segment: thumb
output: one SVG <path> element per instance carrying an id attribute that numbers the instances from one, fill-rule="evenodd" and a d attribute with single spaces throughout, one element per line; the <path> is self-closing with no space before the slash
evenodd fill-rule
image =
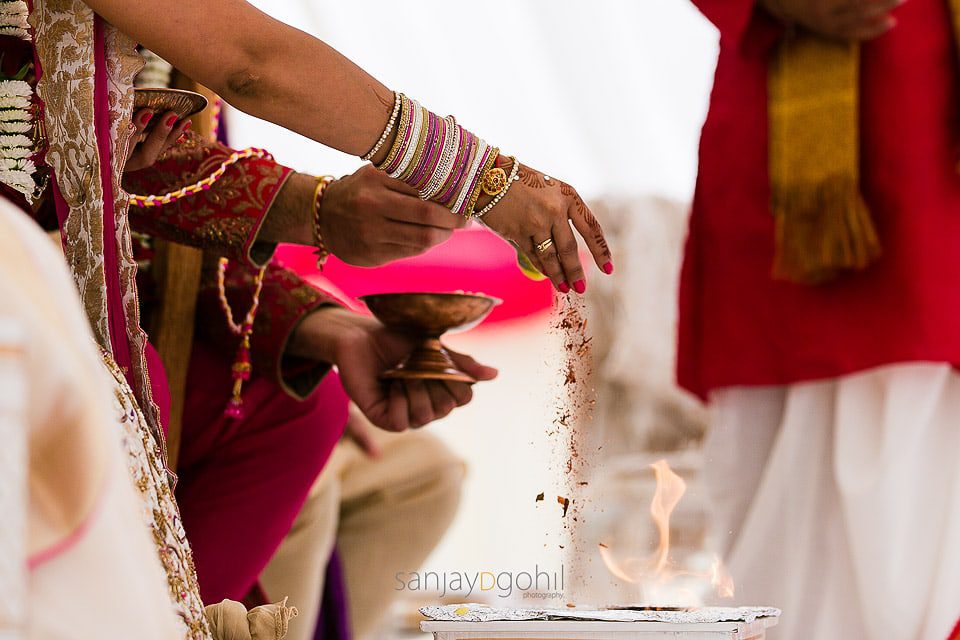
<path id="1" fill-rule="evenodd" d="M 495 379 L 498 375 L 498 369 L 478 363 L 475 359 L 468 355 L 447 350 L 458 368 L 480 381 L 487 381 Z"/>

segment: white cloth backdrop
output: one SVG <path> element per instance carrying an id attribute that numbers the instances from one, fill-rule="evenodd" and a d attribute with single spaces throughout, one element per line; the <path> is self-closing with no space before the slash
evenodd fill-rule
<path id="1" fill-rule="evenodd" d="M 573 183 L 585 197 L 650 193 L 686 201 L 692 191 L 696 164 L 695 151 L 711 85 L 717 46 L 716 31 L 687 0 L 608 0 L 578 1 L 490 0 L 483 3 L 422 0 L 401 3 L 388 0 L 253 0 L 261 9 L 326 41 L 392 88 L 403 91 L 439 114 L 454 113 L 463 125 L 532 165 Z M 240 113 L 230 118 L 234 145 L 267 146 L 279 160 L 304 171 L 339 174 L 351 172 L 360 161 Z"/>

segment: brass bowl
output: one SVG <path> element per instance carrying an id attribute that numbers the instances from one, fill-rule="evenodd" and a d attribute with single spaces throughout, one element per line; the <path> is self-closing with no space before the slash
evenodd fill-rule
<path id="1" fill-rule="evenodd" d="M 457 368 L 439 339 L 444 333 L 465 331 L 476 326 L 486 318 L 495 306 L 501 303 L 499 299 L 480 294 L 464 293 L 387 293 L 370 295 L 360 297 L 376 318 L 386 326 L 415 336 L 420 343 L 403 362 L 381 375 L 384 380 L 444 380 L 475 383 L 476 379 Z"/>
<path id="2" fill-rule="evenodd" d="M 169 111 L 176 112 L 179 121 L 205 109 L 208 103 L 207 98 L 200 94 L 192 91 L 162 88 L 136 88 L 134 92 L 134 110 L 146 108 L 153 110 L 158 117 Z M 146 126 L 149 131 L 160 118 L 156 117 Z"/>

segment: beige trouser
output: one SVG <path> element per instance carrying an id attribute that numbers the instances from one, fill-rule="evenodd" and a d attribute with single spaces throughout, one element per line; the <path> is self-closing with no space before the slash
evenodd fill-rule
<path id="1" fill-rule="evenodd" d="M 369 458 L 353 441 L 345 440 L 336 447 L 327 466 L 320 475 L 292 529 L 261 577 L 266 594 L 283 594 L 300 610 L 300 616 L 292 621 L 287 640 L 311 640 L 319 612 L 326 563 L 336 543 L 344 571 L 351 628 L 356 638 L 363 638 L 376 629 L 395 595 L 395 573 L 417 570 L 452 522 L 458 505 L 465 466 L 439 439 L 422 430 L 396 434 L 376 430 L 374 436 L 382 452 L 378 458 Z"/>

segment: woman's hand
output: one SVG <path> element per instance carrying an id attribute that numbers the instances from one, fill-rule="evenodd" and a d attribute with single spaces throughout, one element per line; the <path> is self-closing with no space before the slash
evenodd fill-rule
<path id="1" fill-rule="evenodd" d="M 184 120 L 177 125 L 178 115 L 171 111 L 165 113 L 147 134 L 146 129 L 156 114 L 150 109 L 140 109 L 134 113 L 132 123 L 134 130 L 124 171 L 132 172 L 146 168 L 154 164 L 161 155 L 175 144 L 183 133 L 188 130 L 191 124 L 189 120 Z"/>
<path id="2" fill-rule="evenodd" d="M 337 366 L 344 389 L 360 410 L 375 425 L 389 431 L 401 431 L 422 426 L 445 416 L 457 407 L 467 404 L 472 398 L 472 388 L 464 383 L 429 381 L 382 382 L 379 377 L 383 372 L 395 366 L 414 349 L 416 342 L 409 337 L 388 329 L 374 319 L 335 307 L 327 307 L 312 313 L 301 322 L 291 339 L 288 351 L 293 355 L 329 362 Z M 478 380 L 490 380 L 496 377 L 497 370 L 480 364 L 468 356 L 449 351 L 457 366 Z"/>
<path id="3" fill-rule="evenodd" d="M 483 222 L 501 236 L 515 244 L 531 261 L 537 269 L 547 276 L 561 293 L 568 293 L 571 288 L 581 295 L 586 289 L 586 278 L 579 258 L 579 246 L 571 224 L 586 243 L 597 266 L 608 275 L 613 272 L 612 258 L 600 224 L 572 186 L 521 164 L 517 180 L 499 203 L 483 217 Z"/>
<path id="4" fill-rule="evenodd" d="M 896 24 L 896 20 L 889 14 L 893 9 L 902 4 L 905 0 L 761 0 L 761 5 L 775 17 L 788 24 L 798 24 L 819 34 L 832 38 L 859 41 L 873 39 L 892 29 Z"/>
<path id="5" fill-rule="evenodd" d="M 398 180 L 392 179 L 370 165 L 366 165 L 353 174 L 329 184 L 321 200 L 320 221 L 321 233 L 329 251 L 339 259 L 350 264 L 367 267 L 380 265 L 399 259 L 418 255 L 450 238 L 454 229 L 462 228 L 467 222 L 439 204 L 421 200 L 416 190 Z"/>

